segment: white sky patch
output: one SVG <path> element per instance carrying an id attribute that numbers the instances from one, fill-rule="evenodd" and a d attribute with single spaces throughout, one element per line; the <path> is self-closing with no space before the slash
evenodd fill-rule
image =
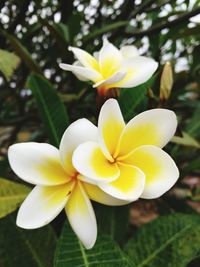
<path id="1" fill-rule="evenodd" d="M 199 14 L 195 16 L 190 18 L 190 21 L 196 24 L 200 24 L 200 14 Z"/>

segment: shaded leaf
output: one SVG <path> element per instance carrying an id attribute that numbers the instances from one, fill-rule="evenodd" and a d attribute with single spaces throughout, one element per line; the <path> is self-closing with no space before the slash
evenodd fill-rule
<path id="1" fill-rule="evenodd" d="M 100 206 L 96 209 L 96 213 L 98 225 L 98 231 L 104 234 L 105 234 L 109 235 L 112 239 L 120 243 L 123 242 L 126 236 L 129 223 L 129 206 L 127 205 L 122 208 L 123 207 L 118 207 Z"/>
<path id="2" fill-rule="evenodd" d="M 40 112 L 44 123 L 46 128 L 47 133 L 49 136 L 51 143 L 57 146 L 59 146 L 60 140 L 63 134 L 69 123 L 69 119 L 65 108 L 63 103 L 60 99 L 57 93 L 50 83 L 45 79 L 42 77 L 38 75 L 31 75 L 28 80 L 28 85 L 32 91 L 37 103 L 38 108 Z"/>
<path id="3" fill-rule="evenodd" d="M 198 105 L 194 113 L 194 114 L 191 119 L 186 128 L 187 133 L 193 136 L 193 137 L 197 137 L 200 136 L 200 118 L 199 120 L 200 116 L 200 105 Z"/>
<path id="4" fill-rule="evenodd" d="M 5 218 L 0 221 L 0 266 L 7 267 L 12 267 L 16 266 L 25 267 L 53 267 L 53 256 L 56 245 L 56 238 L 54 233 L 51 227 L 47 226 L 37 230 L 25 230 L 18 227 L 16 225 L 14 216 L 9 215 L 9 216 Z"/>
<path id="5" fill-rule="evenodd" d="M 61 50 L 63 54 L 68 53 L 67 46 L 69 42 L 69 37 L 68 28 L 64 25 L 61 23 L 54 23 L 50 24 L 47 19 L 45 19 L 39 18 L 40 23 L 47 28 L 52 36 L 56 41 L 58 45 L 59 49 L 60 50 Z"/>
<path id="6" fill-rule="evenodd" d="M 0 218 L 1 218 L 5 216 L 15 210 L 22 202 L 30 191 L 30 188 L 21 184 L 17 183 L 1 178 L 0 179 Z"/>
<path id="7" fill-rule="evenodd" d="M 0 70 L 4 75 L 8 81 L 9 81 L 12 76 L 14 71 L 18 66 L 20 62 L 20 58 L 13 53 L 5 50 L 0 49 Z"/>
<path id="8" fill-rule="evenodd" d="M 147 103 L 147 98 L 146 94 L 148 89 L 151 87 L 155 80 L 155 76 L 153 76 L 145 83 L 136 87 L 132 88 L 128 88 L 120 89 L 120 93 L 119 102 L 122 112 L 122 113 L 124 117 L 127 121 L 131 119 L 136 113 L 141 111 L 141 106 L 143 106 L 144 107 Z"/>
<path id="9" fill-rule="evenodd" d="M 185 267 L 197 254 L 200 249 L 200 215 L 194 215 L 174 214 L 167 216 L 163 216 L 140 228 L 133 238 L 130 239 L 125 248 L 125 250 L 131 259 L 134 260 L 137 267 L 160 267 L 158 266 L 172 267 L 176 266 L 181 267 Z"/>
<path id="10" fill-rule="evenodd" d="M 97 267 L 136 267 L 125 255 L 114 241 L 109 237 L 105 235 L 99 235 L 96 243 L 94 247 L 90 250 L 85 250 L 83 246 L 72 231 L 70 227 L 66 224 L 63 229 L 57 248 L 55 258 L 55 267 Z"/>

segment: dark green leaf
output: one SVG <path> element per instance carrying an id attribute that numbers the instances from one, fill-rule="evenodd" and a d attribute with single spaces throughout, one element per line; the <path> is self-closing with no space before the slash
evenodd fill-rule
<path id="1" fill-rule="evenodd" d="M 56 245 L 56 238 L 54 233 L 50 226 L 47 226 L 41 229 L 35 230 L 25 230 L 20 228 L 16 226 L 14 216 L 9 215 L 9 216 L 5 218 L 0 221 L 0 266 L 7 267 L 12 267 L 16 266 L 25 267 L 53 267 L 53 256 Z"/>
<path id="2" fill-rule="evenodd" d="M 191 119 L 186 128 L 187 133 L 193 136 L 193 137 L 197 137 L 200 136 L 200 105 L 198 105 L 194 113 L 194 114 Z"/>
<path id="3" fill-rule="evenodd" d="M 94 247 L 90 250 L 85 250 L 83 246 L 72 231 L 68 225 L 65 225 L 61 236 L 59 241 L 55 257 L 55 267 L 115 267 L 135 267 L 120 249 L 117 244 L 114 243 L 111 238 L 105 235 L 99 235 L 96 243 Z"/>
<path id="4" fill-rule="evenodd" d="M 155 80 L 155 76 L 154 76 L 151 78 L 145 83 L 136 87 L 132 88 L 119 89 L 121 90 L 121 91 L 119 99 L 119 103 L 124 117 L 127 121 L 131 119 L 136 113 L 142 111 L 141 107 L 145 108 L 144 107 L 147 102 L 147 98 L 146 94 L 148 89 L 151 87 Z"/>
<path id="5" fill-rule="evenodd" d="M 49 136 L 51 143 L 57 146 L 59 146 L 60 140 L 63 134 L 69 123 L 69 119 L 65 108 L 57 93 L 49 82 L 45 79 L 38 75 L 31 75 L 28 80 L 28 85 L 32 91 L 35 98 L 44 123 L 45 124 L 47 133 Z"/>
<path id="6" fill-rule="evenodd" d="M 129 223 L 129 206 L 127 205 L 122 208 L 123 207 L 118 207 L 100 206 L 97 208 L 96 213 L 98 225 L 98 231 L 104 234 L 108 234 L 111 238 L 120 243 L 123 242 L 126 236 Z"/>
<path id="7" fill-rule="evenodd" d="M 200 215 L 195 215 L 173 214 L 175 215 L 164 216 L 157 219 L 139 229 L 133 238 L 132 237 L 126 246 L 125 250 L 131 259 L 134 260 L 137 267 L 158 267 L 162 266 L 167 267 L 185 267 L 197 254 L 200 249 Z"/>

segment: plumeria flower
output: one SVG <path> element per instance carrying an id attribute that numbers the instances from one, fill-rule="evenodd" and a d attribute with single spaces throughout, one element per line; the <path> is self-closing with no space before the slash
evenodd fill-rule
<path id="1" fill-rule="evenodd" d="M 87 249 L 91 248 L 95 242 L 97 234 L 97 228 L 95 215 L 91 203 L 89 199 L 108 205 L 119 205 L 126 204 L 126 202 L 114 198 L 110 196 L 93 184 L 87 182 L 87 178 L 79 174 L 72 164 L 72 154 L 79 144 L 88 141 L 93 142 L 97 142 L 98 138 L 98 129 L 92 123 L 85 119 L 80 119 L 70 125 L 65 132 L 62 138 L 59 149 L 51 145 L 43 143 L 36 143 L 32 142 L 15 144 L 8 148 L 8 156 L 11 167 L 16 174 L 23 180 L 32 184 L 36 185 L 20 207 L 17 217 L 17 226 L 27 229 L 33 229 L 41 227 L 49 223 L 65 208 L 68 219 L 74 231 Z"/>
<path id="2" fill-rule="evenodd" d="M 119 50 L 105 38 L 101 50 L 98 52 L 94 53 L 94 56 L 79 48 L 73 47 L 69 47 L 69 50 L 72 51 L 77 60 L 73 65 L 66 64 L 62 63 L 59 66 L 64 70 L 71 71 L 81 80 L 85 81 L 89 80 L 93 82 L 93 87 L 98 88 L 99 94 L 104 94 L 110 88 L 119 88 L 117 87 L 127 88 L 136 86 L 145 82 L 151 77 L 158 67 L 158 63 L 153 60 L 153 59 L 142 56 L 139 56 L 139 53 L 136 47 L 132 45 L 124 46 Z"/>
<path id="3" fill-rule="evenodd" d="M 114 197 L 119 199 L 131 202 L 140 198 L 151 199 L 159 197 L 171 188 L 175 183 L 179 176 L 179 172 L 172 158 L 165 152 L 162 149 L 172 137 L 174 135 L 177 125 L 176 115 L 172 111 L 165 109 L 154 109 L 146 111 L 136 116 L 125 125 L 118 103 L 113 99 L 109 99 L 103 106 L 100 112 L 98 123 L 99 138 L 98 142 L 92 141 L 86 142 L 79 145 L 74 152 L 72 161 L 77 170 L 85 176 L 97 183 L 102 190 Z"/>

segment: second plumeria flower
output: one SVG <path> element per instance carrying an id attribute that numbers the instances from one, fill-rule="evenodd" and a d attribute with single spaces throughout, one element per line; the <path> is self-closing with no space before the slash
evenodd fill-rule
<path id="1" fill-rule="evenodd" d="M 80 119 L 70 125 L 65 132 L 61 141 L 60 148 L 58 149 L 51 145 L 43 143 L 21 143 L 13 145 L 9 148 L 8 155 L 10 164 L 14 172 L 23 180 L 32 184 L 36 185 L 32 191 L 27 197 L 20 208 L 17 217 L 17 225 L 26 229 L 33 229 L 41 227 L 52 221 L 61 211 L 64 207 L 72 228 L 79 238 L 88 249 L 94 245 L 97 234 L 97 228 L 95 215 L 91 203 L 89 199 L 108 205 L 119 205 L 126 204 L 126 202 L 116 199 L 108 195 L 96 186 L 87 182 L 87 178 L 79 174 L 72 164 L 72 155 L 77 146 L 83 142 L 88 141 L 97 141 L 98 134 L 97 127 L 85 119 Z"/>
<path id="2" fill-rule="evenodd" d="M 73 163 L 77 170 L 92 181 L 97 183 L 102 190 L 114 197 L 122 200 L 133 201 L 142 198 L 150 199 L 159 197 L 171 188 L 177 180 L 179 176 L 179 172 L 173 159 L 165 152 L 162 149 L 170 140 L 176 131 L 177 123 L 176 115 L 172 111 L 165 109 L 154 109 L 146 111 L 136 116 L 125 125 L 118 103 L 113 99 L 109 99 L 103 106 L 100 112 L 98 124 L 99 134 L 99 142 L 86 142 L 78 146 L 73 155 Z"/>
<path id="3" fill-rule="evenodd" d="M 74 54 L 77 60 L 73 65 L 61 63 L 60 66 L 63 70 L 71 71 L 81 80 L 85 81 L 89 80 L 94 83 L 93 87 L 98 88 L 99 94 L 105 94 L 106 91 L 111 88 L 127 88 L 134 87 L 147 81 L 151 77 L 158 67 L 158 63 L 152 59 L 143 56 L 139 56 L 139 53 L 136 47 L 132 45 L 124 46 L 119 50 L 105 38 L 101 50 L 98 52 L 94 53 L 94 56 L 79 48 L 73 47 L 68 47 Z"/>

